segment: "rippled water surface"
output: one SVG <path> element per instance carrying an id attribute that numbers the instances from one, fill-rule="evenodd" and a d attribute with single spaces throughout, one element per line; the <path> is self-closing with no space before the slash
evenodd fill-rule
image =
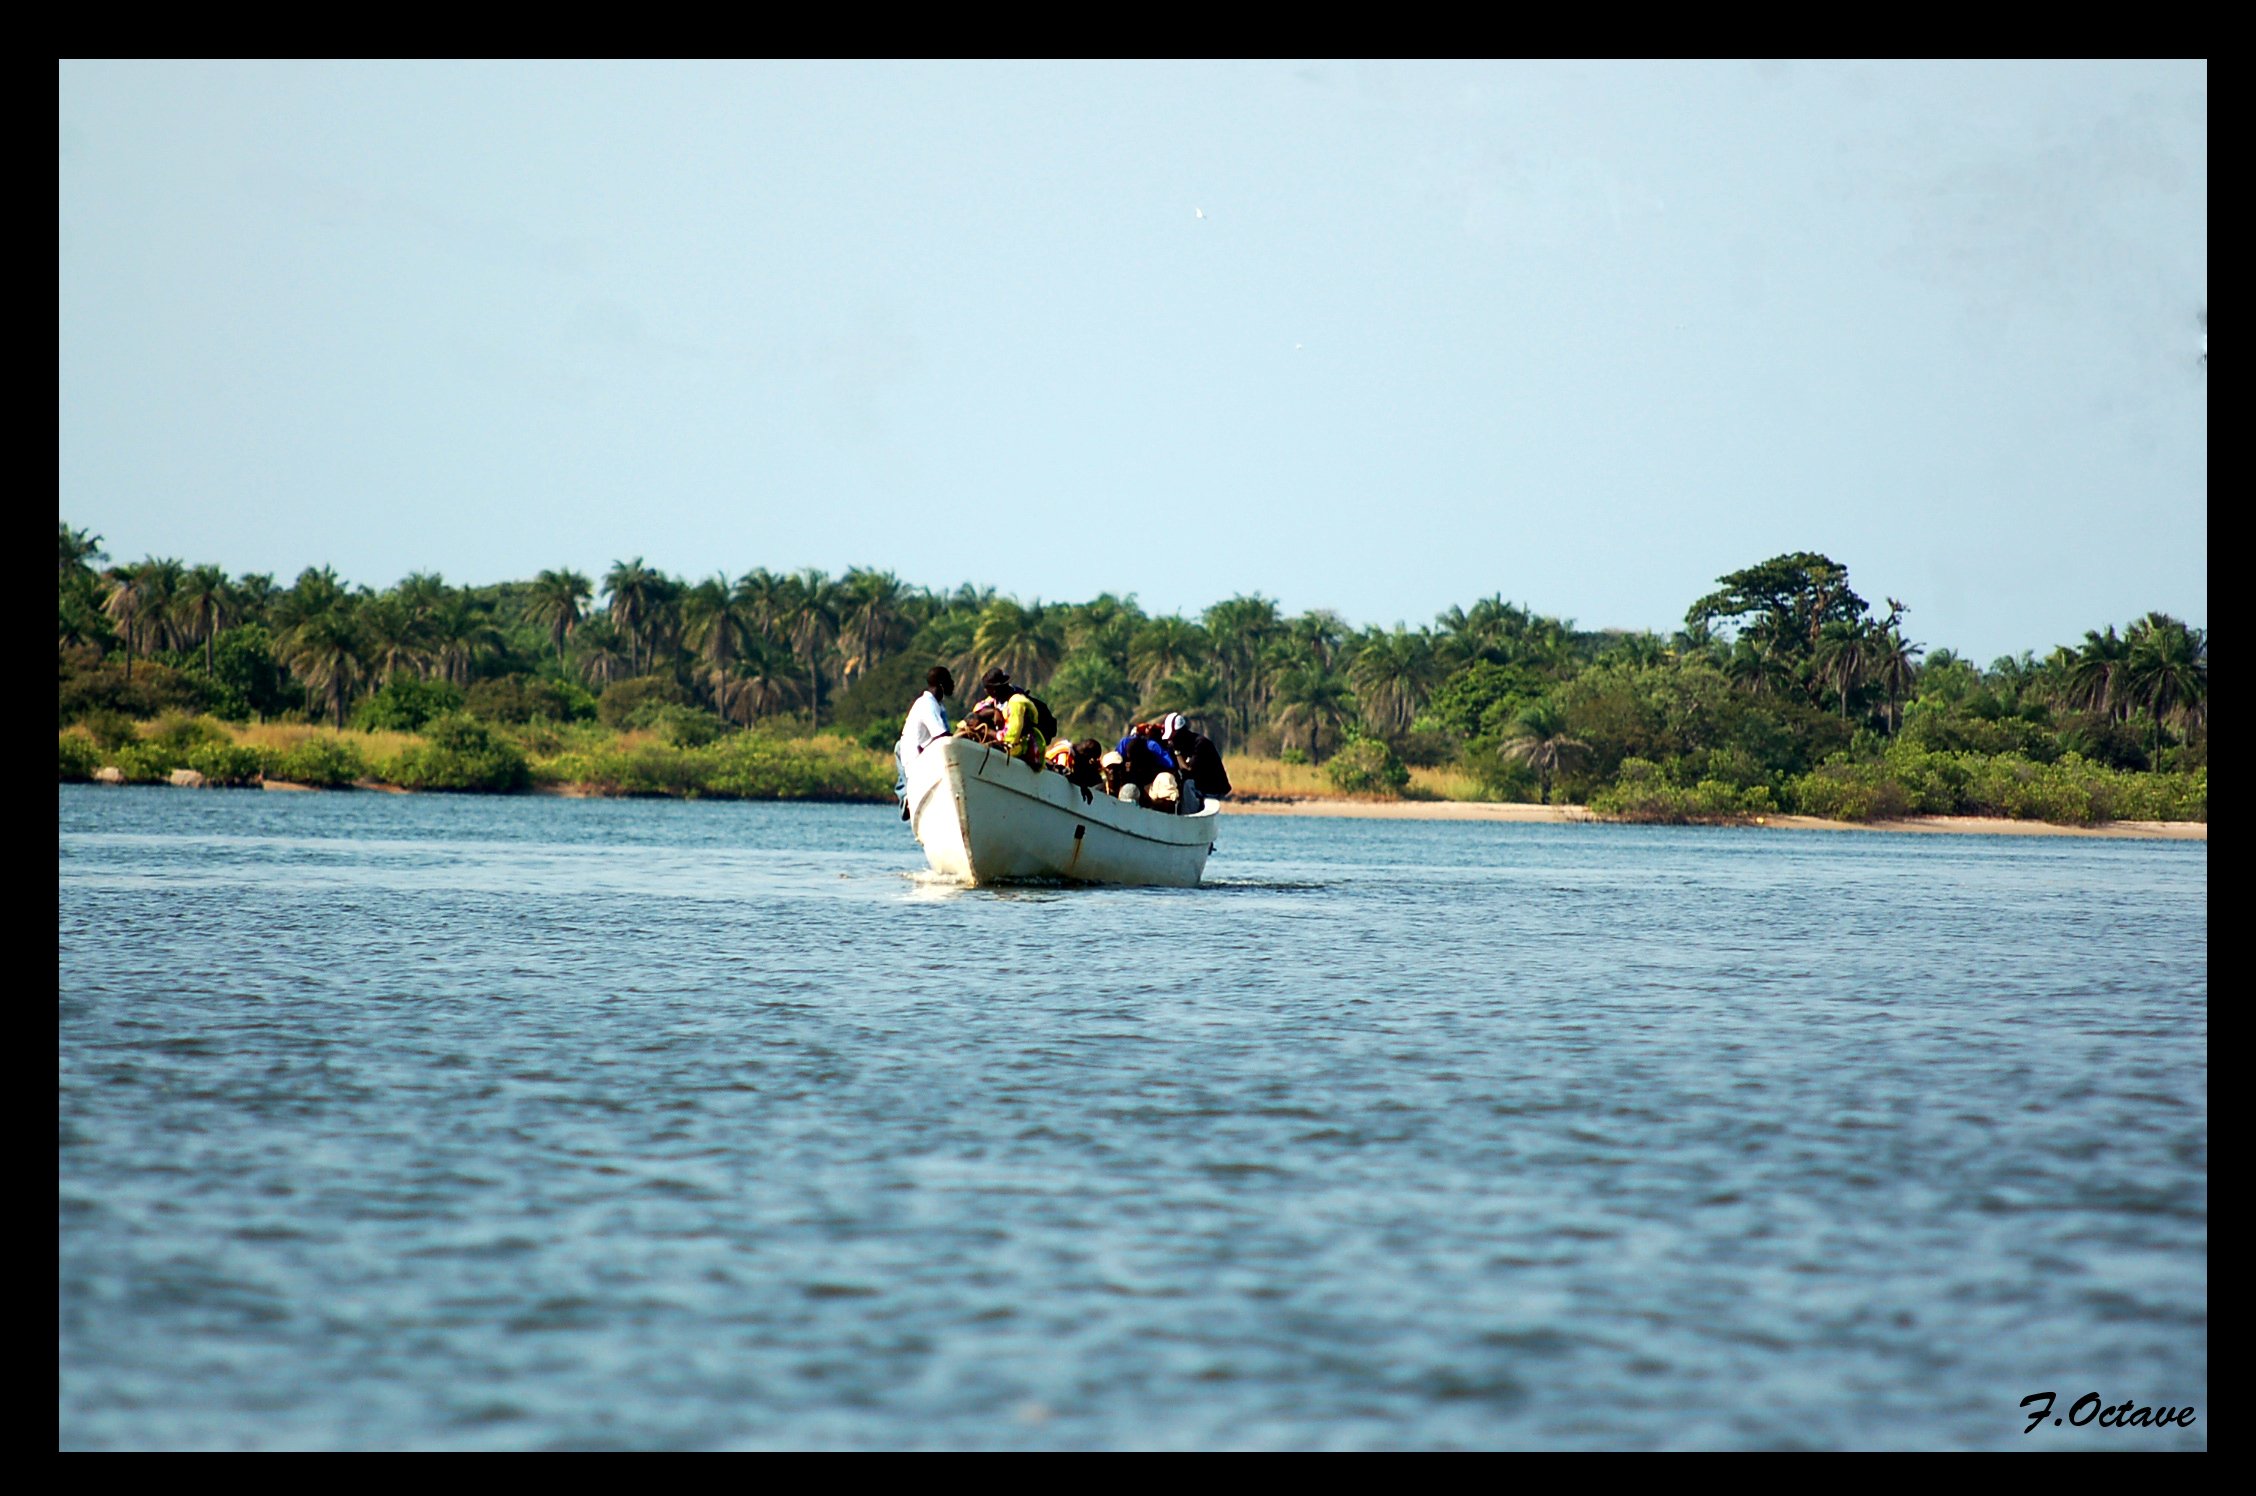
<path id="1" fill-rule="evenodd" d="M 927 882 L 907 830 L 883 808 L 62 788 L 59 793 L 59 1443 L 65 1447 L 1585 1447 L 2206 1446 L 2206 845 L 2158 842 L 1229 818 L 1202 889 L 966 891 Z M 2191 1429 L 2023 1428 L 2022 1397 L 2196 1406 Z"/>

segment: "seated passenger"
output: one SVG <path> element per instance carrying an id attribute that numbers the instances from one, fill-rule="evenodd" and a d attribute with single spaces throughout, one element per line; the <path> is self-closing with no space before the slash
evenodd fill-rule
<path id="1" fill-rule="evenodd" d="M 1068 774 L 1069 781 L 1085 789 L 1095 789 L 1103 784 L 1103 746 L 1097 739 L 1086 738 L 1072 744 L 1073 765 Z"/>
<path id="2" fill-rule="evenodd" d="M 1046 766 L 1070 778 L 1075 769 L 1075 744 L 1061 737 L 1050 745 L 1043 758 Z"/>
<path id="3" fill-rule="evenodd" d="M 991 705 L 984 705 L 975 709 L 960 722 L 955 730 L 955 735 L 968 738 L 984 744 L 995 745 L 1000 744 L 1003 721 L 1001 714 Z"/>
<path id="4" fill-rule="evenodd" d="M 1151 802 L 1156 781 L 1164 773 L 1170 780 L 1169 801 L 1171 808 L 1179 794 L 1178 764 L 1165 744 L 1155 737 L 1143 736 L 1132 731 L 1118 742 L 1116 751 L 1123 761 L 1123 777 L 1128 787 L 1138 790 L 1135 800 L 1147 804 Z M 1132 798 L 1123 791 L 1119 798 Z"/>
<path id="5" fill-rule="evenodd" d="M 1160 739 L 1168 745 L 1182 767 L 1184 779 L 1181 812 L 1188 814 L 1197 812 L 1206 800 L 1226 798 L 1233 790 L 1218 750 L 1210 739 L 1190 729 L 1180 714 L 1168 713 L 1158 724 Z"/>

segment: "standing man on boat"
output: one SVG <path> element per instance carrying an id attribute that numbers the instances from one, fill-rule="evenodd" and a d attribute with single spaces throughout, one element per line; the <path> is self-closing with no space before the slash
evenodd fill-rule
<path id="1" fill-rule="evenodd" d="M 909 708 L 896 750 L 897 775 L 895 790 L 905 820 L 911 818 L 906 793 L 907 766 L 933 740 L 947 737 L 950 731 L 943 702 L 955 689 L 952 673 L 944 666 L 937 665 L 927 672 L 927 688 Z"/>

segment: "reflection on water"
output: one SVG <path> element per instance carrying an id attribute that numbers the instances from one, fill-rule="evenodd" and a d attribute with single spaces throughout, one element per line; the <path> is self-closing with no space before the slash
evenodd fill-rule
<path id="1" fill-rule="evenodd" d="M 67 1447 L 1568 1447 L 1795 1446 L 2200 1447 L 2206 1444 L 2206 845 L 1244 818 L 1195 889 L 965 889 L 927 877 L 908 833 L 881 808 L 64 789 L 59 805 L 59 1442 Z M 2020 1398 L 2040 1390 L 2199 1407 L 2194 1428 L 2021 1432 Z"/>

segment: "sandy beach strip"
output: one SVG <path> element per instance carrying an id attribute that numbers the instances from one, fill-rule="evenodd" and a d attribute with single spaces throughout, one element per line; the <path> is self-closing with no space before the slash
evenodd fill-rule
<path id="1" fill-rule="evenodd" d="M 1595 823 L 1599 821 L 1586 807 L 1451 801 L 1378 801 L 1295 799 L 1222 802 L 1224 813 L 1383 819 L 1473 821 L 1527 824 Z M 2134 821 L 2075 826 L 2001 818 L 1925 816 L 1892 821 L 1856 823 L 1793 815 L 1770 815 L 1746 823 L 1773 829 L 2039 836 L 2073 836 L 2207 841 L 2207 823 Z"/>

